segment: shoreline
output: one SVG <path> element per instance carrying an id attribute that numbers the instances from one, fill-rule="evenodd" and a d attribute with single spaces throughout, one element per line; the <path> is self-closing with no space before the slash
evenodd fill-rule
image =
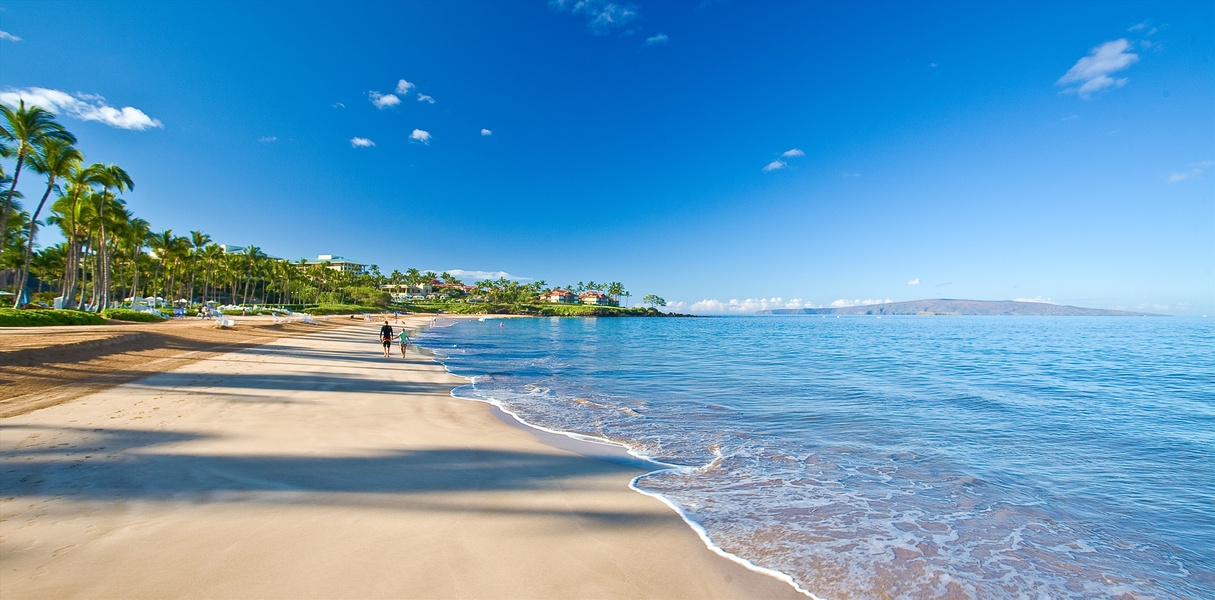
<path id="1" fill-rule="evenodd" d="M 649 470 L 550 446 L 520 426 L 505 426 L 493 407 L 451 396 L 459 381 L 426 355 L 382 359 L 373 341 L 372 322 L 362 327 L 335 328 L 208 358 L 63 404 L 0 420 L 5 486 L 0 549 L 6 568 L 0 576 L 6 597 L 393 597 L 803 597 L 786 583 L 715 555 L 665 505 L 629 488 L 629 481 Z"/>
<path id="2" fill-rule="evenodd" d="M 475 377 L 454 374 L 432 349 L 426 349 L 434 362 L 451 375 L 465 380 L 467 384 L 453 388 L 451 396 L 461 400 L 485 404 L 492 408 L 496 417 L 509 426 L 527 431 L 543 444 L 591 457 L 649 470 L 632 478 L 628 483 L 629 489 L 637 493 L 660 501 L 676 514 L 698 537 L 708 550 L 753 572 L 767 576 L 784 583 L 800 595 L 816 600 L 824 599 L 799 585 L 791 575 L 778 570 L 761 566 L 741 556 L 727 551 L 713 541 L 707 530 L 700 523 L 693 519 L 676 503 L 662 494 L 641 489 L 636 484 L 639 479 L 659 471 L 672 470 L 696 470 L 697 466 L 666 463 L 638 454 L 623 444 L 607 439 L 571 432 L 552 429 L 531 423 L 521 416 L 505 407 L 495 400 L 457 395 L 458 389 L 474 383 Z"/>

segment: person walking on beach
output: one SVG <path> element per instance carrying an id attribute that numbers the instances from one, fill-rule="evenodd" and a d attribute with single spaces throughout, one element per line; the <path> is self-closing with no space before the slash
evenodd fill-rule
<path id="1" fill-rule="evenodd" d="M 407 346 L 409 341 L 408 334 L 406 329 L 402 328 L 399 335 L 399 341 L 401 356 L 405 358 L 406 354 Z"/>
<path id="2" fill-rule="evenodd" d="M 388 358 L 394 335 L 394 331 L 388 320 L 386 319 L 380 331 L 380 337 L 383 347 L 384 357 Z"/>

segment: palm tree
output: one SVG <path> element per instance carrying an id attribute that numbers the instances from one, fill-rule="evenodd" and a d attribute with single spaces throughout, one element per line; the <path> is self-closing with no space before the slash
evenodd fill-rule
<path id="1" fill-rule="evenodd" d="M 150 223 L 140 218 L 133 218 L 128 221 L 127 238 L 132 248 L 132 267 L 133 273 L 131 289 L 132 305 L 134 302 L 134 298 L 139 296 L 138 290 L 139 274 L 139 259 L 142 254 L 143 249 L 151 238 L 150 233 Z"/>
<path id="2" fill-rule="evenodd" d="M 0 123 L 0 138 L 6 147 L 5 154 L 15 154 L 17 158 L 11 184 L 6 194 L 0 219 L 0 256 L 4 249 L 4 238 L 7 231 L 7 223 L 14 192 L 24 161 L 35 153 L 37 148 L 49 140 L 57 140 L 72 144 L 76 144 L 76 138 L 54 119 L 53 114 L 37 106 L 25 107 L 24 100 L 20 100 L 18 108 L 14 110 L 7 106 L 0 104 L 0 114 L 4 115 Z M 8 148 L 8 143 L 14 143 L 16 148 Z"/>
<path id="3" fill-rule="evenodd" d="M 47 138 L 30 157 L 30 165 L 33 170 L 47 175 L 48 181 L 46 190 L 32 216 L 30 222 L 23 267 L 18 274 L 17 294 L 14 303 L 14 309 L 20 305 L 22 293 L 26 285 L 39 216 L 50 194 L 56 187 L 56 178 L 70 176 L 72 169 L 76 168 L 83 160 L 83 155 L 68 142 L 57 138 Z"/>
<path id="4" fill-rule="evenodd" d="M 198 265 L 201 251 L 207 244 L 211 243 L 212 239 L 209 235 L 199 231 L 191 231 L 190 242 L 192 247 L 191 256 L 191 273 L 189 297 L 191 303 L 194 298 L 195 280 L 198 270 Z"/>
<path id="5" fill-rule="evenodd" d="M 215 281 L 217 264 L 222 259 L 223 251 L 218 244 L 212 243 L 207 245 L 201 252 L 201 257 L 205 261 L 204 278 L 204 288 L 201 300 L 205 304 L 209 295 L 211 284 Z"/>
<path id="6" fill-rule="evenodd" d="M 106 249 L 105 215 L 104 206 L 111 197 L 110 189 L 120 192 L 133 189 L 133 182 L 129 175 L 122 168 L 109 163 L 109 165 L 94 165 L 89 168 L 93 170 L 89 182 L 101 186 L 101 200 L 98 213 L 100 220 L 100 228 L 98 249 L 99 277 L 102 292 L 98 304 L 98 309 L 104 309 L 108 306 L 109 274 L 109 258 Z"/>

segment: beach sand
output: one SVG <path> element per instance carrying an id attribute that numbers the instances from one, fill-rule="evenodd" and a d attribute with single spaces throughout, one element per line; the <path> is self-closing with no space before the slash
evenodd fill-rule
<path id="1" fill-rule="evenodd" d="M 803 598 L 785 583 L 715 555 L 669 507 L 626 486 L 643 468 L 620 461 L 605 460 L 543 443 L 530 430 L 506 424 L 490 405 L 450 397 L 451 388 L 464 382 L 420 354 L 383 359 L 376 336 L 378 323 L 359 323 L 212 356 L 69 401 L 0 420 L 0 595 L 12 598 Z"/>

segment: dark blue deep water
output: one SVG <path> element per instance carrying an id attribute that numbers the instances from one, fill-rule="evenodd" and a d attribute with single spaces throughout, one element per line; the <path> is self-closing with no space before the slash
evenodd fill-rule
<path id="1" fill-rule="evenodd" d="M 684 467 L 653 472 L 636 480 L 637 488 L 666 497 L 706 530 L 715 545 L 756 564 L 788 574 L 804 589 L 824 598 L 1057 597 L 1215 598 L 1215 320 L 1172 318 L 897 317 L 829 317 L 808 316 L 698 319 L 525 319 L 466 321 L 430 329 L 422 339 L 454 373 L 474 379 L 455 394 L 492 402 L 534 425 L 615 441 L 644 456 Z"/>

